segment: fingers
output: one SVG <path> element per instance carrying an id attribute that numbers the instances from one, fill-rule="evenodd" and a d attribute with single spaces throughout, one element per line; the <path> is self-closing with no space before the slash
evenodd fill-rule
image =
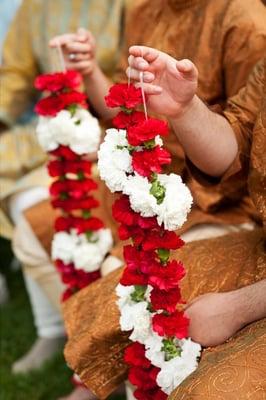
<path id="1" fill-rule="evenodd" d="M 162 87 L 159 86 L 146 83 L 142 84 L 140 83 L 138 83 L 134 86 L 138 88 L 143 87 L 145 94 L 150 95 L 157 95 L 162 93 Z"/>
<path id="2" fill-rule="evenodd" d="M 69 41 L 65 46 L 67 52 L 72 53 L 88 53 L 93 52 L 93 50 L 91 44 L 87 43 L 82 43 L 74 41 Z"/>
<path id="3" fill-rule="evenodd" d="M 184 76 L 185 79 L 192 80 L 196 80 L 198 76 L 198 71 L 196 67 L 191 61 L 187 59 L 182 59 L 184 60 L 178 61 L 176 63 L 176 68 L 179 73 Z"/>
<path id="4" fill-rule="evenodd" d="M 56 36 L 49 41 L 49 46 L 53 48 L 59 46 L 63 46 L 70 42 L 75 40 L 76 36 L 76 34 L 68 33 L 67 34 Z"/>
<path id="5" fill-rule="evenodd" d="M 128 67 L 126 71 L 126 73 L 129 79 L 135 81 L 140 81 L 140 71 L 137 70 L 133 68 L 129 67 Z M 143 81 L 147 83 L 151 83 L 155 78 L 155 76 L 153 73 L 149 72 L 144 72 L 143 75 Z"/>
<path id="6" fill-rule="evenodd" d="M 159 56 L 160 52 L 157 50 L 149 47 L 143 46 L 131 46 L 129 49 L 129 54 L 135 57 L 140 57 L 147 61 L 149 63 L 154 62 Z"/>
<path id="7" fill-rule="evenodd" d="M 73 64 L 78 62 L 81 61 L 88 61 L 93 59 L 93 57 L 88 53 L 76 53 L 68 52 L 70 53 L 65 53 L 64 56 L 65 60 L 73 63 Z"/>

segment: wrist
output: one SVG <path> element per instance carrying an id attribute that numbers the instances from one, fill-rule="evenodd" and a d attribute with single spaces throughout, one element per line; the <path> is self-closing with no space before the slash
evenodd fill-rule
<path id="1" fill-rule="evenodd" d="M 197 115 L 198 110 L 200 106 L 200 99 L 196 96 L 198 95 L 194 95 L 191 100 L 187 103 L 179 107 L 178 111 L 172 116 L 169 119 L 171 124 L 178 124 L 183 122 L 187 119 L 191 117 L 192 114 Z"/>
<path id="2" fill-rule="evenodd" d="M 83 77 L 85 85 L 88 85 L 92 83 L 97 80 L 98 77 L 101 71 L 101 70 L 96 60 L 95 60 L 91 68 L 87 73 L 83 74 Z"/>

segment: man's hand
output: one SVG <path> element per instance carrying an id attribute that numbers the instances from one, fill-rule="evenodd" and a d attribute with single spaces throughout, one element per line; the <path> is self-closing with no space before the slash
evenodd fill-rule
<path id="1" fill-rule="evenodd" d="M 96 66 L 96 60 L 95 56 L 96 48 L 96 43 L 94 38 L 92 34 L 88 31 L 82 28 L 79 28 L 76 34 L 69 33 L 58 36 L 51 39 L 49 43 L 50 47 L 55 48 L 60 45 L 62 48 L 67 69 L 75 70 L 81 73 L 85 77 L 90 76 L 94 70 Z"/>
<path id="2" fill-rule="evenodd" d="M 266 279 L 233 291 L 221 293 L 211 293 L 197 297 L 192 302 L 188 304 L 185 313 L 190 319 L 190 329 L 189 334 L 193 340 L 205 346 L 214 346 L 223 343 L 232 336 L 239 330 L 248 324 L 266 317 Z"/>
<path id="3" fill-rule="evenodd" d="M 228 292 L 226 293 L 211 293 L 197 297 L 186 308 L 185 313 L 190 319 L 189 336 L 195 341 L 206 347 L 209 346 L 214 346 L 223 343 L 240 329 L 241 329 L 243 325 L 242 316 L 238 315 L 237 310 L 238 305 L 236 303 L 235 292 Z"/>
<path id="4" fill-rule="evenodd" d="M 196 92 L 198 72 L 194 64 L 188 60 L 184 60 L 178 61 L 166 54 L 155 49 L 143 46 L 132 46 L 129 50 L 129 67 L 127 70 L 127 75 L 131 80 L 139 82 L 141 71 L 143 74 L 144 89 L 146 94 L 153 95 L 148 97 L 148 105 L 150 110 L 157 113 L 162 114 L 168 117 L 175 117 L 183 114 L 190 105 Z"/>

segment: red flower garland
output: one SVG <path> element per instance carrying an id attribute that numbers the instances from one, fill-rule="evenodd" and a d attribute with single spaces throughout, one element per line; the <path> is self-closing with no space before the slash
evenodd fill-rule
<path id="1" fill-rule="evenodd" d="M 154 332 L 169 339 L 172 344 L 175 337 L 181 339 L 187 337 L 189 321 L 182 311 L 177 311 L 177 305 L 183 302 L 179 288 L 180 280 L 186 275 L 182 263 L 175 260 L 170 260 L 170 250 L 178 249 L 184 245 L 183 241 L 175 232 L 165 230 L 163 226 L 159 226 L 155 217 L 145 218 L 131 209 L 128 196 L 123 194 L 113 205 L 113 216 L 120 225 L 118 231 L 121 240 L 132 239 L 132 244 L 124 247 L 124 257 L 126 265 L 120 281 L 120 285 L 140 287 L 150 284 L 153 288 L 150 298 L 150 306 L 153 311 L 162 310 L 161 314 L 153 314 L 152 325 Z M 118 107 L 122 109 L 113 120 L 114 126 L 119 129 L 127 129 L 127 139 L 131 146 L 132 166 L 133 170 L 153 182 L 154 174 L 161 173 L 163 166 L 171 163 L 171 157 L 169 153 L 156 144 L 155 139 L 157 135 L 166 136 L 168 132 L 167 122 L 151 118 L 145 119 L 144 113 L 133 109 L 142 103 L 141 91 L 132 85 L 122 84 L 112 86 L 106 100 L 107 107 Z M 124 358 L 129 367 L 129 381 L 138 388 L 134 392 L 135 398 L 139 400 L 165 400 L 168 396 L 158 386 L 156 379 L 160 369 L 152 365 L 145 355 L 145 346 L 136 341 L 126 348 Z M 141 151 L 134 146 L 144 146 Z"/>
<path id="2" fill-rule="evenodd" d="M 67 146 L 61 145 L 54 150 L 49 152 L 50 158 L 47 167 L 50 176 L 57 179 L 50 185 L 51 202 L 54 208 L 58 208 L 62 210 L 62 215 L 55 219 L 55 232 L 69 232 L 74 228 L 78 235 L 83 234 L 91 235 L 104 227 L 103 221 L 91 215 L 91 209 L 99 206 L 99 202 L 89 193 L 97 189 L 97 184 L 91 177 L 92 163 L 86 159 L 86 154 L 82 155 L 77 154 Z M 86 96 L 77 90 L 81 82 L 81 75 L 74 71 L 63 72 L 41 75 L 35 80 L 35 86 L 38 90 L 51 92 L 49 96 L 40 100 L 37 104 L 35 108 L 36 113 L 42 116 L 54 117 L 62 110 L 68 110 L 74 114 L 78 106 L 87 108 L 87 103 Z M 69 298 L 73 293 L 86 286 L 100 277 L 100 271 L 87 272 L 80 269 L 75 269 L 74 263 L 66 264 L 61 260 L 57 259 L 55 264 L 63 282 L 67 287 L 62 297 L 63 301 Z"/>

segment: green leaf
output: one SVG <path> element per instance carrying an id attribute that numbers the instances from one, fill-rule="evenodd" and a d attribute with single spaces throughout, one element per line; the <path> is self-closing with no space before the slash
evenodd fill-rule
<path id="1" fill-rule="evenodd" d="M 135 288 L 134 292 L 130 295 L 132 300 L 135 302 L 140 302 L 145 300 L 144 298 L 147 288 L 146 286 L 140 285 L 135 285 L 134 288 Z"/>
<path id="2" fill-rule="evenodd" d="M 129 109 L 123 106 L 120 107 L 123 112 L 128 115 L 132 114 L 134 110 L 133 109 Z"/>
<path id="3" fill-rule="evenodd" d="M 91 212 L 88 210 L 84 210 L 82 211 L 82 215 L 85 219 L 89 219 L 91 216 Z"/>
<path id="4" fill-rule="evenodd" d="M 165 195 L 166 190 L 164 186 L 160 183 L 158 179 L 157 179 L 153 181 L 151 186 L 150 193 L 151 194 L 156 198 L 157 202 L 157 204 L 161 204 L 163 202 Z"/>
<path id="5" fill-rule="evenodd" d="M 161 248 L 157 250 L 157 253 L 160 260 L 163 264 L 167 263 L 169 259 L 170 255 L 170 251 L 169 249 L 165 249 Z"/>
<path id="6" fill-rule="evenodd" d="M 152 140 L 146 141 L 144 143 L 144 147 L 147 149 L 151 149 L 155 147 L 156 146 L 155 139 L 150 139 Z"/>
<path id="7" fill-rule="evenodd" d="M 171 338 L 169 339 L 163 339 L 163 346 L 161 350 L 162 351 L 165 353 L 165 360 L 168 361 L 176 357 L 181 356 L 181 348 L 175 343 L 175 339 Z"/>

